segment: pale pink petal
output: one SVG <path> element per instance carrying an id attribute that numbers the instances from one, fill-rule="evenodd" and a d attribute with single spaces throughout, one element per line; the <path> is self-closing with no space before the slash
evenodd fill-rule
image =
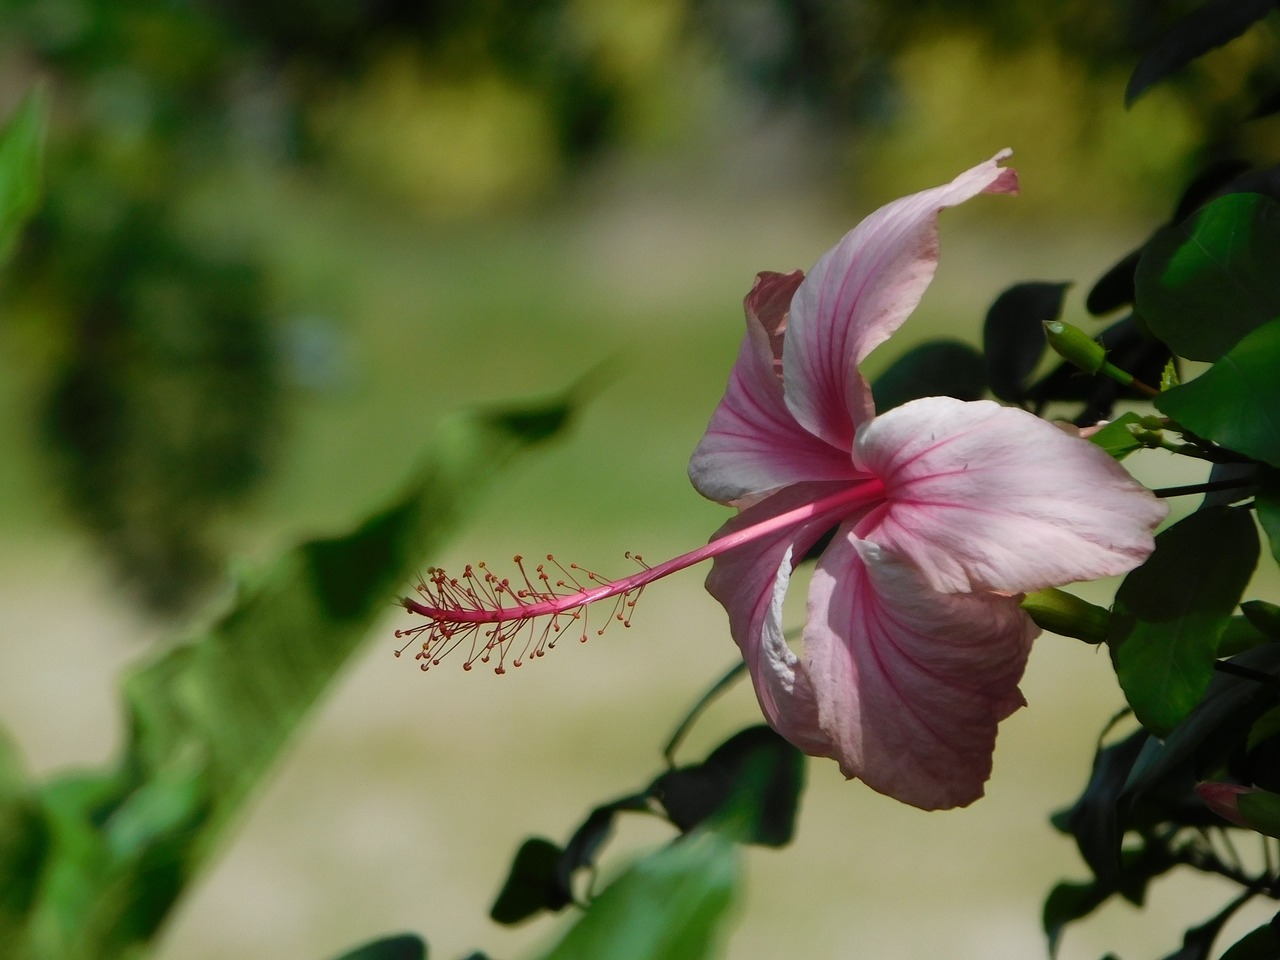
<path id="1" fill-rule="evenodd" d="M 1010 151 L 1006 151 L 960 175 L 950 183 L 889 203 L 865 219 L 819 260 L 793 298 L 783 360 L 786 401 L 797 421 L 812 433 L 841 448 L 849 448 L 856 427 L 874 414 L 870 390 L 857 367 L 870 351 L 889 337 L 915 308 L 934 275 L 938 258 L 938 213 L 982 193 L 1014 193 L 1018 187 L 1015 171 L 997 165 Z"/>
<path id="2" fill-rule="evenodd" d="M 840 451 L 810 434 L 797 424 L 784 403 L 780 374 L 782 344 L 791 297 L 804 276 L 799 270 L 789 274 L 761 273 L 744 301 L 747 331 L 725 393 L 689 463 L 689 477 L 700 494 L 719 502 L 745 505 L 783 486 L 810 480 L 856 479 L 860 475 L 853 469 L 847 447 Z"/>
<path id="3" fill-rule="evenodd" d="M 816 756 L 832 756 L 833 746 L 820 729 L 812 688 L 801 664 L 783 637 L 781 607 L 794 563 L 827 531 L 843 519 L 837 515 L 824 515 L 718 556 L 708 577 L 706 588 L 726 608 L 732 634 L 749 669 L 765 719 L 783 736 L 806 753 Z M 780 492 L 737 516 L 717 532 L 713 540 L 837 491 L 839 484 L 804 484 Z"/>
<path id="4" fill-rule="evenodd" d="M 1153 531 L 1168 509 L 1100 448 L 1024 411 L 986 401 L 968 402 L 939 397 L 914 400 L 875 419 L 860 430 L 853 459 L 886 483 L 885 502 L 861 519 L 856 535 L 889 548 L 916 565 L 933 588 L 947 593 L 986 590 L 1016 593 L 1127 572 L 1142 563 L 1154 548 Z"/>
<path id="5" fill-rule="evenodd" d="M 858 778 L 879 792 L 926 810 L 966 805 L 982 796 L 991 768 L 998 723 L 1025 703 L 1018 687 L 1037 628 L 1019 606 L 1019 598 L 988 594 L 941 594 L 931 591 L 913 567 L 873 544 L 850 537 L 846 525 L 820 559 L 810 587 L 809 610 L 802 661 L 817 697 L 820 727 L 835 745 L 835 756 L 846 776 Z"/>

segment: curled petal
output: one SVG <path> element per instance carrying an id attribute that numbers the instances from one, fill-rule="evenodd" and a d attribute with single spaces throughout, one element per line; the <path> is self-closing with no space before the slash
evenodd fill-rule
<path id="1" fill-rule="evenodd" d="M 886 483 L 886 502 L 861 520 L 856 535 L 891 549 L 917 566 L 933 589 L 948 592 L 987 590 L 1017 593 L 1127 572 L 1142 563 L 1154 548 L 1153 531 L 1168 509 L 1102 450 L 1026 412 L 985 401 L 969 402 L 937 397 L 912 401 L 873 420 L 860 431 L 853 459 Z"/>
<path id="2" fill-rule="evenodd" d="M 761 273 L 744 303 L 748 328 L 725 393 L 691 459 L 688 472 L 695 489 L 712 500 L 737 505 L 746 505 L 785 485 L 804 481 L 856 478 L 847 449 L 836 449 L 799 427 L 785 405 L 780 374 L 783 341 L 790 299 L 804 276 L 798 269 L 789 274 Z"/>
<path id="3" fill-rule="evenodd" d="M 915 308 L 934 275 L 938 259 L 938 213 L 982 193 L 1016 193 L 1016 172 L 998 165 L 1010 152 L 1006 151 L 961 174 L 950 183 L 890 203 L 866 218 L 818 261 L 792 300 L 783 361 L 786 401 L 799 424 L 836 447 L 849 449 L 856 428 L 875 413 L 869 388 L 857 366 L 878 345 L 888 338 Z"/>
<path id="4" fill-rule="evenodd" d="M 732 634 L 749 669 L 764 716 L 774 729 L 804 752 L 816 756 L 833 756 L 833 745 L 820 728 L 813 690 L 803 666 L 784 640 L 782 625 L 782 604 L 796 558 L 800 557 L 828 530 L 838 523 L 839 516 L 818 515 L 801 524 L 717 557 L 706 582 L 707 589 L 727 610 Z M 804 484 L 782 491 L 740 514 L 718 531 L 714 539 L 822 497 L 838 487 L 831 484 Z"/>
<path id="5" fill-rule="evenodd" d="M 816 695 L 821 729 L 835 745 L 835 756 L 846 776 L 860 779 L 877 791 L 926 810 L 964 806 L 981 797 L 990 772 L 998 723 L 1025 703 L 1018 687 L 1037 628 L 1020 608 L 1018 598 L 986 594 L 941 594 L 930 590 L 913 567 L 878 546 L 852 537 L 846 524 L 823 555 L 812 580 L 802 662 Z"/>

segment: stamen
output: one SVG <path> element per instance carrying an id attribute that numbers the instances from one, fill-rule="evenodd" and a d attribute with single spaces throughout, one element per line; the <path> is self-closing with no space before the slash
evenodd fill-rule
<path id="1" fill-rule="evenodd" d="M 438 665 L 448 655 L 465 644 L 464 670 L 469 670 L 477 663 L 494 664 L 494 673 L 505 674 L 508 662 L 513 668 L 545 655 L 572 627 L 584 643 L 588 638 L 587 607 L 600 600 L 614 599 L 606 621 L 595 632 L 598 637 L 615 620 L 630 628 L 637 603 L 646 586 L 655 580 L 760 539 L 820 517 L 835 525 L 844 517 L 880 501 L 885 495 L 885 484 L 871 476 L 837 492 L 726 533 L 698 549 L 650 567 L 639 554 L 626 554 L 641 570 L 615 581 L 573 562 L 566 567 L 549 554 L 530 571 L 521 555 L 512 558 L 519 573 L 515 579 L 496 576 L 483 562 L 464 567 L 461 577 L 452 577 L 441 568 L 431 567 L 415 588 L 422 599 L 401 598 L 401 605 L 409 612 L 425 618 L 425 622 L 394 633 L 406 643 L 395 652 L 400 657 L 413 643 L 421 643 L 415 657 L 423 671 Z"/>
<path id="2" fill-rule="evenodd" d="M 629 628 L 636 603 L 645 584 L 622 585 L 576 563 L 565 566 L 548 553 L 545 564 L 540 562 L 530 573 L 521 555 L 512 558 L 519 572 L 516 582 L 496 575 L 483 563 L 465 566 L 461 578 L 449 576 L 442 568 L 430 568 L 415 588 L 425 603 L 406 597 L 401 602 L 407 611 L 426 617 L 428 622 L 395 632 L 396 637 L 407 642 L 394 653 L 398 657 L 417 641 L 422 645 L 415 657 L 424 671 L 437 665 L 460 645 L 468 645 L 462 668 L 469 671 L 475 663 L 494 664 L 494 673 L 505 674 L 508 661 L 513 668 L 545 655 L 574 624 L 580 625 L 580 642 L 588 640 L 586 608 L 592 602 L 612 595 L 616 599 L 608 621 L 594 632 L 599 636 L 615 618 Z"/>

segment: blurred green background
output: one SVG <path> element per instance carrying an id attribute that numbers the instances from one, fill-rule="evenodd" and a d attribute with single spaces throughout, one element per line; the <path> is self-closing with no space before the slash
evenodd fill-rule
<path id="1" fill-rule="evenodd" d="M 605 362 L 603 384 L 567 441 L 514 470 L 437 565 L 548 551 L 616 575 L 629 548 L 654 560 L 701 544 L 726 515 L 691 491 L 683 472 L 738 351 L 741 300 L 757 270 L 807 267 L 860 217 L 890 198 L 936 184 L 1010 145 L 1024 195 L 981 199 L 944 217 L 942 269 L 924 305 L 871 371 L 913 342 L 944 334 L 976 343 L 987 304 L 1019 279 L 1076 280 L 1067 315 L 1080 323 L 1087 286 L 1166 218 L 1196 165 L 1223 155 L 1265 156 L 1277 136 L 1267 121 L 1240 127 L 1242 82 L 1271 70 L 1276 40 L 1265 23 L 1125 111 L 1122 89 L 1138 53 L 1185 4 L 1064 4 L 1052 15 L 1029 3 L 919 4 L 802 0 L 497 0 L 461 5 L 374 0 L 203 3 L 7 0 L 0 7 L 0 116 L 40 83 L 50 104 L 44 204 L 5 275 L 0 331 L 0 716 L 37 774 L 106 761 L 122 737 L 114 684 L 118 670 L 214 615 L 228 595 L 228 570 L 251 569 L 299 537 L 343 529 L 409 476 L 436 421 L 454 409 L 556 391 Z M 649 591 L 629 632 L 617 630 L 504 678 L 443 668 L 426 677 L 391 655 L 397 612 L 304 733 L 162 942 L 161 958 L 320 956 L 399 928 L 422 933 L 436 957 L 518 956 L 554 933 L 554 921 L 502 930 L 485 917 L 517 844 L 533 832 L 562 839 L 591 805 L 648 782 L 671 725 L 735 657 L 722 614 L 693 572 Z M 1083 871 L 1045 819 L 1083 784 L 1098 728 L 1122 702 L 1107 665 L 1086 647 L 1044 637 L 1023 686 L 1031 707 L 1005 723 L 988 798 L 970 810 L 931 816 L 888 802 L 815 762 L 794 847 L 750 853 L 750 888 L 729 956 L 1014 958 L 1040 955 L 1039 905 L 1053 880 Z M 1067 937 L 1063 957 L 1166 951 L 1206 895 L 1174 882 L 1157 886 L 1149 916 L 1114 908 Z M 737 689 L 693 735 L 694 753 L 759 715 L 748 690 Z M 644 824 L 628 825 L 621 847 L 661 839 Z"/>

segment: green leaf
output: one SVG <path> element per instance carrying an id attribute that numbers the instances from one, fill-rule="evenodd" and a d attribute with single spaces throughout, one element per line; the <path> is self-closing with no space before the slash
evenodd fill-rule
<path id="1" fill-rule="evenodd" d="M 1157 408 L 1194 433 L 1275 467 L 1280 465 L 1280 380 L 1275 373 L 1280 367 L 1280 320 L 1275 320 L 1251 332 L 1208 370 L 1194 380 L 1161 394 L 1155 401 Z"/>
<path id="2" fill-rule="evenodd" d="M 689 832 L 715 816 L 723 814 L 731 803 L 740 804 L 752 814 L 752 822 L 746 826 L 743 841 L 777 847 L 789 843 L 793 836 L 799 801 L 804 785 L 804 754 L 766 725 L 759 725 L 738 732 L 713 750 L 702 764 L 684 767 L 662 774 L 647 791 L 659 800 L 675 825 L 683 832 Z"/>
<path id="3" fill-rule="evenodd" d="M 1119 683 L 1139 722 L 1157 736 L 1164 737 L 1187 716 L 1207 691 L 1221 637 L 1256 565 L 1259 547 L 1254 521 L 1247 510 L 1216 506 L 1192 514 L 1156 537 L 1156 549 L 1143 565 L 1129 574 L 1117 592 L 1108 638 Z"/>
<path id="4" fill-rule="evenodd" d="M 0 264 L 7 260 L 23 224 L 39 203 L 41 192 L 41 173 L 46 114 L 45 99 L 40 89 L 29 94 L 0 132 Z"/>
<path id="5" fill-rule="evenodd" d="M 1057 884 L 1050 892 L 1042 908 L 1042 927 L 1048 942 L 1049 956 L 1055 958 L 1063 933 L 1068 925 L 1087 916 L 1110 897 L 1113 891 L 1098 882 L 1085 882 L 1081 883 L 1064 881 Z"/>
<path id="6" fill-rule="evenodd" d="M 460 514 L 517 453 L 557 432 L 569 410 L 559 402 L 535 410 L 484 414 L 456 419 L 442 429 L 420 474 L 397 500 L 345 535 L 305 543 L 282 557 L 253 583 L 245 585 L 228 613 L 201 636 L 154 659 L 125 680 L 125 701 L 130 723 L 124 755 L 114 771 L 57 780 L 43 792 L 55 829 L 57 852 L 53 877 L 32 921 L 33 958 L 114 958 L 125 954 L 154 936 L 192 876 L 198 871 L 297 725 L 364 641 L 371 626 L 384 614 L 397 588 L 412 577 L 424 554 L 438 547 Z"/>
<path id="7" fill-rule="evenodd" d="M 1223 927 L 1238 910 L 1255 894 L 1251 891 L 1247 891 L 1242 895 L 1237 897 L 1222 910 L 1203 924 L 1186 930 L 1181 948 L 1164 958 L 1164 960 L 1209 960 L 1215 940 Z"/>
<path id="8" fill-rule="evenodd" d="M 1280 251 L 1280 204 L 1258 194 L 1234 193 L 1216 199 L 1179 224 L 1157 231 L 1143 252 L 1137 269 L 1135 306 L 1153 334 L 1182 357 L 1213 362 L 1219 359 L 1249 332 L 1280 316 L 1280 278 L 1273 266 Z"/>
<path id="9" fill-rule="evenodd" d="M 1109 423 L 1089 437 L 1089 441 L 1100 447 L 1116 460 L 1123 460 L 1127 455 L 1145 446 L 1136 437 L 1131 427 L 1140 425 L 1143 418 L 1133 411 L 1128 411 Z"/>
<path id="10" fill-rule="evenodd" d="M 961 342 L 949 340 L 937 340 L 921 344 L 899 358 L 875 380 L 872 390 L 876 409 L 881 413 L 915 399 L 933 396 L 948 396 L 963 400 L 978 400 L 987 388 L 983 358 L 974 348 Z"/>
<path id="11" fill-rule="evenodd" d="M 571 927 L 563 939 L 541 960 L 653 960 L 700 960 L 717 954 L 724 923 L 736 898 L 740 871 L 738 850 L 732 840 L 721 831 L 702 829 L 648 856 L 623 873 L 593 901 L 586 913 Z"/>
<path id="12" fill-rule="evenodd" d="M 425 942 L 418 936 L 409 933 L 380 938 L 362 945 L 338 956 L 333 960 L 426 960 L 428 954 Z"/>

